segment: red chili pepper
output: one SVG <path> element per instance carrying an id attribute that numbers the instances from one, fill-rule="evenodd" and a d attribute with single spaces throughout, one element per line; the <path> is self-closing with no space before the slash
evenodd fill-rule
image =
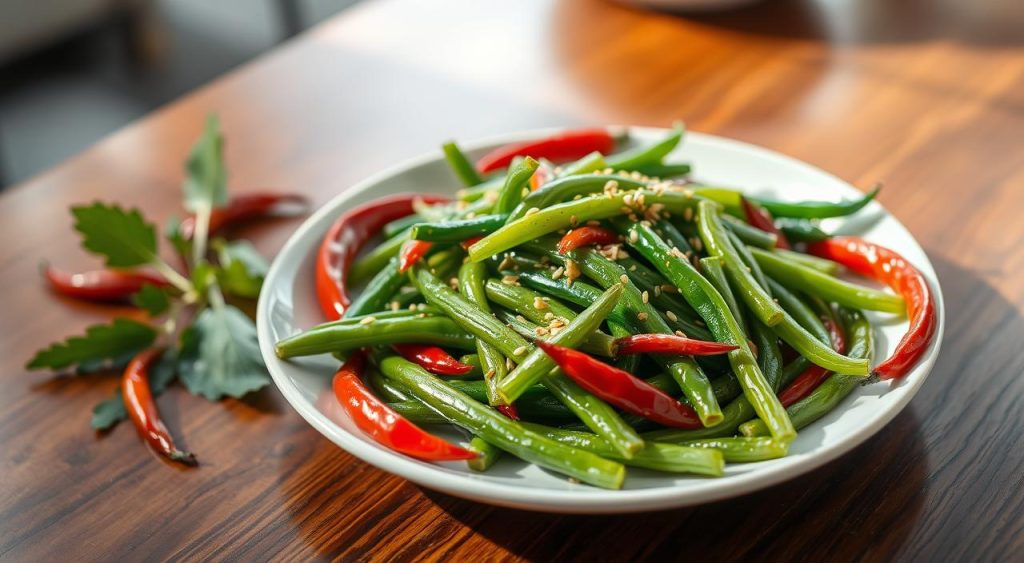
<path id="1" fill-rule="evenodd" d="M 306 197 L 296 194 L 284 194 L 261 192 L 255 192 L 233 196 L 226 206 L 213 209 L 210 215 L 208 231 L 212 234 L 229 227 L 258 218 L 272 216 L 293 216 L 305 213 L 311 203 Z M 191 239 L 194 233 L 195 223 L 195 216 L 190 216 L 181 221 L 180 232 L 185 239 Z"/>
<path id="2" fill-rule="evenodd" d="M 609 154 L 614 148 L 617 140 L 604 128 L 592 128 L 561 132 L 547 138 L 506 145 L 493 150 L 478 160 L 477 168 L 480 173 L 488 173 L 508 166 L 516 156 L 531 156 L 537 159 L 544 158 L 554 162 L 562 162 L 579 159 L 594 151 Z"/>
<path id="3" fill-rule="evenodd" d="M 426 461 L 448 461 L 472 459 L 478 457 L 476 453 L 457 446 L 424 431 L 414 424 L 402 417 L 374 395 L 365 385 L 361 379 L 366 363 L 365 353 L 361 349 L 350 356 L 336 373 L 333 380 L 333 388 L 336 398 L 359 428 L 377 442 L 395 451 Z"/>
<path id="4" fill-rule="evenodd" d="M 410 267 L 421 259 L 433 246 L 433 242 L 418 240 L 409 240 L 402 244 L 399 256 L 399 272 L 405 272 Z"/>
<path id="5" fill-rule="evenodd" d="M 414 344 L 394 344 L 393 349 L 406 359 L 422 367 L 432 373 L 453 376 L 464 375 L 472 371 L 473 367 L 459 361 L 440 347 L 430 345 Z"/>
<path id="6" fill-rule="evenodd" d="M 652 353 L 686 355 L 714 355 L 727 353 L 738 348 L 738 346 L 724 343 L 698 340 L 674 335 L 660 334 L 639 334 L 619 338 L 615 340 L 616 355 L 627 355 L 645 353 Z"/>
<path id="7" fill-rule="evenodd" d="M 804 398 L 831 376 L 832 372 L 816 365 L 812 365 L 797 376 L 779 395 L 780 403 L 786 408 L 798 402 Z M 845 353 L 845 336 L 840 326 L 831 318 L 823 316 L 822 321 L 829 333 L 833 349 L 840 354 Z"/>
<path id="8" fill-rule="evenodd" d="M 921 273 L 899 254 L 889 249 L 864 240 L 858 237 L 836 237 L 809 245 L 808 250 L 811 254 L 835 261 L 860 274 L 885 284 L 905 299 L 910 326 L 891 356 L 873 369 L 872 374 L 882 379 L 892 379 L 902 377 L 908 373 L 928 348 L 936 330 L 936 317 L 934 297 L 927 281 Z"/>
<path id="9" fill-rule="evenodd" d="M 128 413 L 139 434 L 158 453 L 172 460 L 191 466 L 198 465 L 194 454 L 177 449 L 169 432 L 160 418 L 159 413 L 151 392 L 148 375 L 152 363 L 164 353 L 161 349 L 151 348 L 138 353 L 130 362 L 123 373 L 121 389 L 123 402 Z"/>
<path id="10" fill-rule="evenodd" d="M 740 200 L 748 223 L 752 226 L 760 230 L 776 235 L 777 239 L 776 243 L 776 247 L 784 249 L 791 249 L 791 245 L 783 232 L 777 228 L 771 215 L 767 210 L 757 205 L 746 198 L 741 196 Z"/>
<path id="11" fill-rule="evenodd" d="M 124 301 L 148 284 L 160 287 L 167 287 L 170 283 L 158 274 L 139 271 L 123 271 L 106 269 L 89 271 L 73 274 L 59 270 L 50 266 L 45 266 L 44 274 L 53 290 L 67 296 L 93 301 Z"/>
<path id="12" fill-rule="evenodd" d="M 349 266 L 367 240 L 389 222 L 413 213 L 413 202 L 417 200 L 432 203 L 448 201 L 443 197 L 415 194 L 399 194 L 378 199 L 351 209 L 338 218 L 326 234 L 318 251 L 315 280 L 318 299 L 322 310 L 328 320 L 340 319 L 350 303 L 347 293 L 346 279 Z"/>
<path id="13" fill-rule="evenodd" d="M 465 249 L 467 249 L 474 244 L 484 238 L 483 236 L 476 236 L 478 237 L 473 237 L 464 241 L 460 245 Z"/>
<path id="14" fill-rule="evenodd" d="M 617 233 L 609 229 L 598 226 L 584 226 L 569 231 L 559 241 L 557 247 L 560 254 L 564 254 L 582 246 L 595 245 L 611 244 L 619 240 Z"/>
<path id="15" fill-rule="evenodd" d="M 603 363 L 581 352 L 538 340 L 535 342 L 560 366 L 564 373 L 582 387 L 596 396 L 621 409 L 667 426 L 688 429 L 701 428 L 702 424 L 694 410 L 678 401 L 667 394 L 625 371 Z"/>
<path id="16" fill-rule="evenodd" d="M 551 180 L 554 176 L 553 170 L 548 166 L 542 163 L 535 171 L 529 180 L 529 184 L 531 191 L 535 191 Z"/>
<path id="17" fill-rule="evenodd" d="M 520 420 L 520 415 L 519 417 L 518 411 L 514 404 L 497 405 L 495 408 L 509 419 L 516 421 Z"/>

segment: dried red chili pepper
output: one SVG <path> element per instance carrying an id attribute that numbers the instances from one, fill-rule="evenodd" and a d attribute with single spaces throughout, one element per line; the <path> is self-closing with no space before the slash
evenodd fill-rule
<path id="1" fill-rule="evenodd" d="M 408 240 L 402 246 L 399 255 L 399 272 L 405 272 L 410 267 L 421 259 L 433 246 L 433 242 L 418 240 Z"/>
<path id="2" fill-rule="evenodd" d="M 881 282 L 903 297 L 906 303 L 910 327 L 897 345 L 893 354 L 873 369 L 872 374 L 882 379 L 894 379 L 906 375 L 918 361 L 927 349 L 936 331 L 936 314 L 934 297 L 925 277 L 902 256 L 892 250 L 856 237 L 846 236 L 814 243 L 808 246 L 809 253 L 838 262 L 853 271 Z"/>
<path id="3" fill-rule="evenodd" d="M 73 274 L 45 265 L 44 275 L 54 291 L 64 295 L 90 301 L 125 301 L 145 285 L 152 285 L 165 288 L 169 283 L 165 278 L 157 274 L 143 271 L 124 271 L 107 269 L 88 271 Z"/>
<path id="4" fill-rule="evenodd" d="M 208 231 L 212 234 L 229 227 L 261 217 L 278 216 L 282 217 L 299 215 L 305 213 L 311 204 L 306 197 L 296 194 L 286 194 L 262 192 L 254 192 L 239 195 L 232 197 L 226 206 L 213 209 L 210 215 Z M 194 234 L 195 224 L 195 216 L 190 216 L 181 221 L 180 232 L 186 240 L 190 240 Z"/>
<path id="5" fill-rule="evenodd" d="M 153 362 L 160 357 L 163 351 L 157 348 L 150 348 L 141 352 L 132 359 L 123 373 L 121 389 L 123 402 L 131 420 L 141 436 L 158 453 L 174 461 L 193 466 L 198 464 L 194 454 L 177 449 L 166 427 L 160 418 L 159 413 L 151 392 L 148 374 Z"/>

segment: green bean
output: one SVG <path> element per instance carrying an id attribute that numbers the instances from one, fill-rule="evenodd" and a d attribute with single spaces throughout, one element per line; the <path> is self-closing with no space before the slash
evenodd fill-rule
<path id="1" fill-rule="evenodd" d="M 708 438 L 726 437 L 734 435 L 741 424 L 748 421 L 756 415 L 755 410 L 745 395 L 741 395 L 722 408 L 723 420 L 716 426 L 697 429 L 664 429 L 641 433 L 641 438 L 647 441 L 667 442 L 681 444 L 694 440 Z M 788 440 L 779 440 L 784 443 L 788 443 Z"/>
<path id="2" fill-rule="evenodd" d="M 791 287 L 839 304 L 850 307 L 896 314 L 903 314 L 906 309 L 905 301 L 900 296 L 852 284 L 780 256 L 754 248 L 750 250 L 760 266 L 773 278 Z"/>
<path id="3" fill-rule="evenodd" d="M 409 398 L 404 391 L 385 378 L 375 369 L 368 369 L 366 378 L 371 388 L 378 397 L 383 400 L 390 403 L 408 401 Z"/>
<path id="4" fill-rule="evenodd" d="M 503 404 L 497 389 L 498 384 L 507 374 L 506 358 L 495 346 L 481 339 L 477 339 L 476 344 L 477 351 L 484 371 L 484 378 L 487 384 L 487 402 L 493 406 Z M 486 266 L 481 263 L 468 262 L 462 265 L 459 272 L 460 291 L 466 298 L 470 300 L 485 313 L 491 313 L 484 285 L 486 274 Z"/>
<path id="5" fill-rule="evenodd" d="M 598 150 L 588 154 L 575 162 L 565 165 L 561 174 L 559 177 L 566 177 L 589 173 L 605 169 L 607 165 L 602 154 Z"/>
<path id="6" fill-rule="evenodd" d="M 773 233 L 769 233 L 754 227 L 742 220 L 729 215 L 721 216 L 722 224 L 744 244 L 750 245 L 756 247 L 770 250 L 776 247 L 777 241 L 777 236 Z"/>
<path id="7" fill-rule="evenodd" d="M 385 239 L 389 239 L 405 231 L 414 225 L 425 221 L 425 219 L 417 214 L 414 213 L 392 221 L 386 224 L 382 229 L 382 233 Z"/>
<path id="8" fill-rule="evenodd" d="M 596 486 L 613 489 L 620 489 L 626 472 L 621 464 L 604 459 L 594 454 L 561 444 L 524 428 L 490 408 L 447 386 L 440 380 L 419 367 L 397 356 L 388 356 L 379 360 L 380 369 L 387 378 L 398 381 L 420 400 L 424 402 L 445 418 L 495 446 L 524 460 L 567 475 Z"/>
<path id="9" fill-rule="evenodd" d="M 530 348 L 527 341 L 492 315 L 485 312 L 465 297 L 457 293 L 421 265 L 417 264 L 410 269 L 410 278 L 427 300 L 441 310 L 466 332 L 485 341 L 515 361 L 520 362 L 525 359 Z"/>
<path id="10" fill-rule="evenodd" d="M 492 214 L 466 219 L 433 223 L 420 223 L 413 226 L 410 232 L 411 239 L 437 242 L 458 243 L 478 236 L 482 236 L 491 233 L 505 224 L 508 215 L 500 214 Z"/>
<path id="11" fill-rule="evenodd" d="M 780 248 L 773 249 L 773 254 L 785 260 L 791 261 L 826 274 L 833 275 L 838 273 L 842 267 L 839 264 L 831 260 L 821 258 L 811 255 Z"/>
<path id="12" fill-rule="evenodd" d="M 399 262 L 397 257 L 390 259 L 386 265 L 371 279 L 363 290 L 344 312 L 345 318 L 367 314 L 385 309 L 393 296 L 405 283 L 407 278 L 403 273 L 399 272 Z"/>
<path id="13" fill-rule="evenodd" d="M 513 164 L 507 173 L 505 184 L 499 192 L 494 208 L 495 213 L 500 214 L 510 213 L 523 199 L 523 191 L 529 192 L 527 184 L 539 165 L 538 161 L 528 156 L 520 162 Z"/>
<path id="14" fill-rule="evenodd" d="M 749 333 L 742 311 L 728 282 L 722 263 L 722 258 L 715 255 L 699 259 L 699 263 L 704 274 L 707 279 L 723 298 L 733 316 L 739 325 L 744 335 Z"/>
<path id="15" fill-rule="evenodd" d="M 578 259 L 582 272 L 606 288 L 622 282 L 625 288 L 621 305 L 627 313 L 626 322 L 638 332 L 665 334 L 672 334 L 672 330 L 654 307 L 644 301 L 641 293 L 629 279 L 625 269 L 590 248 L 582 248 L 571 253 Z M 668 356 L 659 354 L 651 357 L 664 368 L 676 381 L 705 426 L 712 426 L 718 423 L 722 415 L 708 379 L 699 366 L 692 358 L 683 356 Z"/>
<path id="16" fill-rule="evenodd" d="M 685 209 L 692 209 L 699 200 L 686 190 L 670 191 L 637 190 L 608 196 L 592 196 L 551 206 L 509 222 L 505 226 L 472 245 L 469 250 L 470 260 L 481 261 L 493 255 L 544 235 L 589 220 L 608 218 L 623 214 L 623 208 L 629 209 L 625 202 L 645 201 L 646 205 L 660 204 L 673 213 L 681 213 Z"/>
<path id="17" fill-rule="evenodd" d="M 675 473 L 689 473 L 713 476 L 722 476 L 724 469 L 724 457 L 720 451 L 701 447 L 688 447 L 671 444 L 648 442 L 630 458 L 624 458 L 604 439 L 594 434 L 550 427 L 532 423 L 523 423 L 524 427 L 555 441 L 599 455 L 604 458 L 618 461 L 630 466 Z"/>
<path id="18" fill-rule="evenodd" d="M 576 416 L 549 390 L 540 384 L 529 387 L 516 401 L 516 406 L 521 416 L 528 418 L 537 418 L 551 420 L 576 420 Z M 446 377 L 444 381 L 451 387 L 466 394 L 475 400 L 482 402 L 487 402 L 487 393 L 485 381 L 475 380 L 470 381 L 450 379 Z"/>
<path id="19" fill-rule="evenodd" d="M 567 325 L 549 339 L 552 343 L 573 348 L 581 343 L 602 323 L 616 303 L 623 290 L 622 286 L 613 286 L 603 293 L 601 297 L 580 314 L 569 320 Z M 535 348 L 526 358 L 499 383 L 498 391 L 507 402 L 512 402 L 528 388 L 539 380 L 557 365 L 542 349 Z M 489 292 L 496 285 L 503 285 L 488 282 L 489 297 L 493 294 Z M 570 310 L 568 314 L 575 315 Z"/>
<path id="20" fill-rule="evenodd" d="M 768 280 L 776 299 L 785 311 L 802 327 L 811 334 L 820 342 L 828 346 L 832 345 L 830 335 L 819 316 L 799 297 L 781 284 L 774 280 Z"/>
<path id="21" fill-rule="evenodd" d="M 624 176 L 618 176 L 592 173 L 561 177 L 545 184 L 535 191 L 526 196 L 518 207 L 511 213 L 510 222 L 524 217 L 529 209 L 534 208 L 543 209 L 553 205 L 571 200 L 579 196 L 588 196 L 603 190 L 610 182 L 614 182 L 619 190 L 632 190 L 646 187 L 647 183 Z"/>
<path id="22" fill-rule="evenodd" d="M 419 343 L 467 349 L 475 347 L 472 337 L 464 332 L 456 323 L 445 317 L 428 316 L 424 318 L 382 318 L 365 323 L 347 324 L 330 323 L 316 327 L 278 342 L 275 347 L 278 357 L 285 359 L 293 357 L 314 355 L 346 350 L 364 346 L 404 343 Z"/>
<path id="23" fill-rule="evenodd" d="M 724 235 L 731 243 L 736 252 L 739 257 L 742 264 L 757 282 L 759 287 L 769 298 L 773 297 L 770 287 L 768 283 L 768 279 L 753 256 L 751 252 L 752 247 L 746 245 L 732 232 L 725 231 Z"/>
<path id="24" fill-rule="evenodd" d="M 436 412 L 418 399 L 394 402 L 389 402 L 388 406 L 398 414 L 417 425 L 440 424 L 446 424 L 450 421 Z"/>
<path id="25" fill-rule="evenodd" d="M 441 146 L 446 160 L 455 174 L 464 185 L 471 187 L 480 184 L 484 181 L 474 166 L 454 142 L 448 142 Z"/>
<path id="26" fill-rule="evenodd" d="M 878 186 L 871 191 L 858 199 L 835 202 L 807 201 L 791 203 L 772 200 L 765 198 L 753 197 L 749 198 L 768 210 L 773 217 L 784 218 L 818 219 L 850 215 L 860 210 L 876 197 L 882 187 Z"/>
<path id="27" fill-rule="evenodd" d="M 606 157 L 607 165 L 616 170 L 633 170 L 641 166 L 658 163 L 678 145 L 684 133 L 684 127 L 682 123 L 676 123 L 671 133 L 662 140 L 654 144 L 611 155 Z"/>
<path id="28" fill-rule="evenodd" d="M 477 185 L 459 190 L 456 194 L 457 199 L 462 202 L 473 203 L 490 199 L 496 197 L 498 188 L 499 189 L 504 185 L 504 177 L 500 175 L 488 179 Z M 488 194 L 493 194 L 493 196 L 488 196 Z"/>
<path id="29" fill-rule="evenodd" d="M 699 205 L 699 232 L 704 245 L 710 255 L 721 257 L 731 286 L 735 288 L 755 316 L 768 326 L 773 326 L 782 321 L 784 313 L 780 307 L 762 287 L 759 282 L 743 262 L 738 250 L 734 246 L 723 229 L 718 218 L 718 212 L 710 202 L 702 201 Z"/>
<path id="30" fill-rule="evenodd" d="M 776 219 L 776 224 L 789 241 L 794 242 L 816 242 L 829 239 L 830 235 L 813 223 L 807 220 L 791 219 L 784 219 Z"/>
<path id="31" fill-rule="evenodd" d="M 631 245 L 653 264 L 664 276 L 675 284 L 689 303 L 704 319 L 708 327 L 718 341 L 734 344 L 739 347 L 728 354 L 728 358 L 747 399 L 761 417 L 771 422 L 772 436 L 782 441 L 790 441 L 796 434 L 786 415 L 784 409 L 761 372 L 751 353 L 746 337 L 723 297 L 708 280 L 693 268 L 689 261 L 673 256 L 670 248 L 651 228 L 640 223 L 629 225 Z M 723 418 L 728 418 L 723 409 Z M 733 421 L 738 425 L 741 421 Z"/>
<path id="32" fill-rule="evenodd" d="M 722 453 L 726 462 L 733 463 L 742 463 L 762 461 L 784 457 L 788 451 L 788 444 L 777 441 L 769 437 L 726 437 L 722 438 L 708 438 L 686 442 L 681 445 L 692 447 L 716 449 Z"/>
<path id="33" fill-rule="evenodd" d="M 560 319 L 565 322 L 569 322 L 576 318 L 577 313 L 555 300 L 543 297 L 538 293 L 523 287 L 505 284 L 496 280 L 491 279 L 486 282 L 486 297 L 495 303 L 523 315 L 533 323 L 544 329 L 539 335 L 535 329 L 533 337 L 542 336 L 550 331 L 549 324 L 556 319 Z M 614 355 L 614 338 L 599 330 L 595 330 L 585 338 L 584 342 L 588 345 L 589 350 L 594 351 L 599 355 L 609 357 Z M 546 318 L 549 313 L 555 318 L 550 319 Z M 558 332 L 558 328 L 554 328 L 554 332 Z"/>
<path id="34" fill-rule="evenodd" d="M 859 385 L 863 382 L 863 378 L 838 373 L 833 375 L 803 399 L 786 409 L 797 428 L 804 428 L 832 410 L 841 402 Z M 839 316 L 845 329 L 850 355 L 859 358 L 870 358 L 872 354 L 873 336 L 869 322 L 861 311 L 840 307 Z M 740 426 L 740 432 L 747 436 L 763 435 L 765 426 L 758 420 L 754 420 Z"/>
<path id="35" fill-rule="evenodd" d="M 665 241 L 675 247 L 681 252 L 689 258 L 691 258 L 696 254 L 690 243 L 678 228 L 670 221 L 666 219 L 660 219 L 654 223 L 655 232 L 662 236 Z"/>
<path id="36" fill-rule="evenodd" d="M 771 329 L 755 319 L 751 321 L 752 328 L 751 333 L 753 341 L 757 348 L 757 359 L 759 367 L 766 380 L 774 392 L 778 393 L 782 386 L 782 379 L 783 361 L 780 348 L 778 344 L 777 337 Z"/>
<path id="37" fill-rule="evenodd" d="M 397 307 L 399 309 L 405 309 L 412 305 L 425 303 L 422 296 L 415 288 L 404 287 L 393 295 L 389 303 L 389 307 Z"/>
<path id="38" fill-rule="evenodd" d="M 686 175 L 691 172 L 691 165 L 683 163 L 654 163 L 650 164 L 635 166 L 633 170 L 649 177 L 653 178 L 666 179 Z"/>
<path id="39" fill-rule="evenodd" d="M 470 441 L 468 448 L 478 454 L 476 458 L 468 460 L 467 464 L 470 469 L 479 472 L 487 471 L 497 460 L 501 455 L 501 450 L 482 439 L 478 437 L 473 437 Z"/>
<path id="40" fill-rule="evenodd" d="M 390 260 L 397 256 L 403 243 L 408 240 L 410 228 L 387 239 L 363 256 L 354 261 L 349 269 L 346 281 L 348 285 L 356 285 L 368 279 L 385 267 Z"/>

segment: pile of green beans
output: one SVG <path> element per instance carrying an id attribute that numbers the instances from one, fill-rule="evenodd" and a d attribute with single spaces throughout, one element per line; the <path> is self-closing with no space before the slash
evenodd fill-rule
<path id="1" fill-rule="evenodd" d="M 691 165 L 664 160 L 683 139 L 679 126 L 658 143 L 611 155 L 595 153 L 556 169 L 542 186 L 531 190 L 531 178 L 542 164 L 530 157 L 516 159 L 505 173 L 482 177 L 453 142 L 442 147 L 456 181 L 464 186 L 456 203 L 424 207 L 383 227 L 380 241 L 350 267 L 348 279 L 363 286 L 342 320 L 318 325 L 275 344 L 282 359 L 330 353 L 341 357 L 358 348 L 370 349 L 372 362 L 365 379 L 371 390 L 400 416 L 420 425 L 451 424 L 467 433 L 468 448 L 479 455 L 467 463 L 473 471 L 486 471 L 503 457 L 519 458 L 591 486 L 622 488 L 629 468 L 713 477 L 723 475 L 727 464 L 756 462 L 785 456 L 798 431 L 834 410 L 866 378 L 872 347 L 872 329 L 863 310 L 900 314 L 906 308 L 900 296 L 840 280 L 838 264 L 800 252 L 801 244 L 829 237 L 814 221 L 856 212 L 874 197 L 874 192 L 857 201 L 788 203 L 749 198 L 782 218 L 775 233 L 759 230 L 743 219 L 740 191 L 665 180 L 688 173 Z M 693 409 L 702 427 L 669 428 L 620 410 L 583 388 L 537 345 L 537 339 L 576 349 L 628 372 Z M 732 344 L 736 349 L 719 357 L 652 354 L 616 357 L 616 339 L 638 334 L 677 335 Z M 458 377 L 438 376 L 396 354 L 390 346 L 411 343 L 439 346 L 473 368 Z M 814 364 L 835 373 L 787 409 L 778 398 L 788 385 Z M 559 250 L 558 241 L 581 226 L 601 227 L 616 243 Z M 407 240 L 430 241 L 432 249 L 406 272 L 400 271 L 399 251 Z M 846 354 L 835 351 L 823 318 L 836 320 L 845 334 Z M 796 249 L 775 248 L 784 236 Z M 519 420 L 503 414 L 513 404 Z"/>

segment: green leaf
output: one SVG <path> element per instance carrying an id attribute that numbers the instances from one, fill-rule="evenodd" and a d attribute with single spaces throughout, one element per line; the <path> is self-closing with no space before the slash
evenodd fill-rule
<path id="1" fill-rule="evenodd" d="M 118 268 L 138 266 L 153 262 L 157 256 L 156 228 L 146 221 L 138 210 L 127 211 L 116 205 L 107 205 L 97 202 L 92 205 L 73 207 L 72 213 L 76 221 L 74 227 L 82 236 L 83 247 L 89 251 L 104 257 L 107 266 Z"/>
<path id="2" fill-rule="evenodd" d="M 253 299 L 258 297 L 263 281 L 268 269 L 268 264 L 261 254 L 247 241 L 237 241 L 229 243 L 222 241 L 218 241 L 213 245 L 217 249 L 221 268 L 218 273 L 218 281 L 220 286 L 225 292 L 239 297 Z"/>
<path id="3" fill-rule="evenodd" d="M 223 160 L 223 149 L 224 141 L 219 129 L 219 121 L 215 115 L 209 115 L 203 134 L 193 146 L 186 164 L 186 178 L 183 185 L 185 200 L 184 205 L 187 210 L 194 213 L 202 209 L 209 209 L 226 205 L 228 198 L 226 184 L 226 171 Z"/>
<path id="4" fill-rule="evenodd" d="M 204 260 L 195 265 L 191 273 L 191 281 L 196 292 L 200 295 L 205 295 L 210 286 L 216 279 L 216 268 L 208 262 Z"/>
<path id="5" fill-rule="evenodd" d="M 107 430 L 128 417 L 120 388 L 118 388 L 112 397 L 99 403 L 93 408 L 91 422 L 92 427 L 97 430 Z M 168 350 L 152 367 L 149 374 L 150 388 L 154 397 L 163 392 L 176 376 L 176 363 L 177 357 L 174 351 Z"/>
<path id="6" fill-rule="evenodd" d="M 85 335 L 71 337 L 63 342 L 54 343 L 49 347 L 38 352 L 27 364 L 27 369 L 38 369 L 47 368 L 60 370 L 79 363 L 86 371 L 98 369 L 126 356 L 135 354 L 152 344 L 158 333 L 148 325 L 124 318 L 118 318 L 108 325 L 95 325 L 88 328 Z"/>
<path id="7" fill-rule="evenodd" d="M 131 300 L 134 305 L 145 310 L 152 317 L 158 316 L 165 312 L 170 306 L 170 299 L 166 291 L 152 284 L 146 284 L 136 293 L 132 296 Z"/>
<path id="8" fill-rule="evenodd" d="M 192 249 L 191 242 L 184 237 L 181 231 L 181 220 L 173 215 L 167 220 L 164 231 L 164 235 L 167 240 L 181 257 L 187 258 L 191 256 Z"/>
<path id="9" fill-rule="evenodd" d="M 190 392 L 216 401 L 226 395 L 237 398 L 266 386 L 270 380 L 260 353 L 254 324 L 241 310 L 229 305 L 203 310 L 194 323 L 192 329 L 183 335 L 182 360 L 179 364 L 179 376 Z"/>

